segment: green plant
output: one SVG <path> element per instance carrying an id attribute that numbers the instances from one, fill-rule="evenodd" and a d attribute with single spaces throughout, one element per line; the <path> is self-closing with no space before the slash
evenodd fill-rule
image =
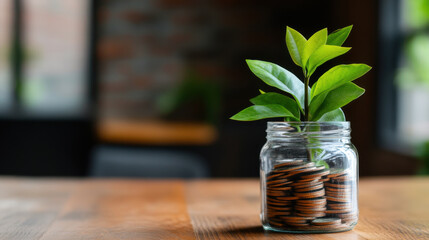
<path id="1" fill-rule="evenodd" d="M 418 174 L 421 175 L 429 175 L 429 141 L 426 141 L 424 142 L 418 146 L 417 153 L 417 155 L 420 161 L 421 165 L 418 171 Z"/>
<path id="2" fill-rule="evenodd" d="M 286 32 L 286 45 L 293 62 L 302 68 L 303 76 L 303 82 L 292 73 L 276 64 L 258 60 L 246 60 L 251 71 L 268 85 L 283 91 L 292 97 L 274 92 L 263 92 L 249 101 L 254 105 L 243 110 L 231 117 L 232 120 L 247 121 L 278 117 L 283 117 L 285 121 L 345 121 L 345 117 L 341 107 L 361 96 L 365 90 L 351 82 L 362 76 L 372 68 L 365 64 L 344 64 L 333 67 L 323 74 L 310 88 L 309 84 L 310 78 L 318 67 L 324 63 L 349 51 L 351 48 L 341 46 L 347 38 L 353 26 L 349 26 L 337 30 L 328 35 L 326 27 L 312 35 L 308 40 L 294 29 L 287 27 Z"/>

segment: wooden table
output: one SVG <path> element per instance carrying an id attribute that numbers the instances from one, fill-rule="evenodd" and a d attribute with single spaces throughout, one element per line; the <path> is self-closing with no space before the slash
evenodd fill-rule
<path id="1" fill-rule="evenodd" d="M 36 179 L 2 178 L 0 182 L 0 239 L 38 239 L 42 240 L 83 239 L 87 240 L 96 239 L 204 239 L 429 239 L 429 178 L 376 178 L 360 180 L 360 221 L 353 231 L 331 234 L 283 234 L 263 231 L 259 219 L 259 184 L 257 180 L 200 180 L 194 181 L 166 180 L 155 181 L 145 180 L 96 180 Z"/>

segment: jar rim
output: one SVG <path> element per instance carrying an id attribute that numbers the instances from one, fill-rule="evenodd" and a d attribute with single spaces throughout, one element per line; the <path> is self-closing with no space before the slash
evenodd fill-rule
<path id="1" fill-rule="evenodd" d="M 304 122 L 284 122 L 278 121 L 276 122 L 267 122 L 267 131 L 266 129 L 268 139 L 291 138 L 313 137 L 322 138 L 350 138 L 351 127 L 349 121 L 343 121 L 321 122 Z"/>
<path id="2" fill-rule="evenodd" d="M 267 124 L 268 127 L 281 126 L 286 126 L 295 125 L 300 124 L 298 125 L 313 126 L 336 126 L 345 128 L 349 128 L 350 126 L 350 121 L 328 121 L 324 122 L 308 121 L 268 121 Z"/>

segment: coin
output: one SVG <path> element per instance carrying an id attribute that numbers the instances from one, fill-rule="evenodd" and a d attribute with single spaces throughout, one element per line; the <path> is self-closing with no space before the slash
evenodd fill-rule
<path id="1" fill-rule="evenodd" d="M 309 217 L 293 216 L 285 216 L 283 217 L 279 217 L 282 219 L 286 221 L 287 222 L 307 222 L 309 220 L 313 220 L 314 218 Z"/>
<path id="2" fill-rule="evenodd" d="M 287 196 L 286 192 L 284 191 L 275 191 L 267 190 L 266 193 L 268 196 Z"/>
<path id="3" fill-rule="evenodd" d="M 354 179 L 346 170 L 329 170 L 322 166 L 317 166 L 312 162 L 306 163 L 302 161 L 293 162 L 283 161 L 274 166 L 274 170 L 267 175 L 266 180 L 266 206 L 267 218 L 282 227 L 288 227 L 303 230 L 307 229 L 312 230 L 316 229 L 325 230 L 339 229 L 349 227 L 341 223 L 356 221 L 358 215 L 353 212 L 352 199 L 352 188 Z"/>
<path id="4" fill-rule="evenodd" d="M 310 181 L 306 181 L 298 180 L 291 184 L 290 185 L 296 188 L 305 187 L 319 184 L 324 183 L 320 180 L 322 179 L 313 179 Z"/>
<path id="5" fill-rule="evenodd" d="M 297 192 L 305 192 L 321 189 L 323 188 L 323 184 L 317 184 L 319 185 L 308 186 L 310 187 L 295 188 L 294 191 Z"/>
<path id="6" fill-rule="evenodd" d="M 299 204 L 326 204 L 326 198 L 324 197 L 318 197 L 320 198 L 304 199 L 300 199 L 296 201 Z"/>
<path id="7" fill-rule="evenodd" d="M 282 196 L 284 197 L 279 197 L 276 199 L 283 200 L 295 200 L 299 198 L 296 196 Z"/>
<path id="8" fill-rule="evenodd" d="M 310 179 L 319 178 L 325 176 L 330 172 L 326 170 L 320 170 L 318 171 L 317 171 L 307 175 L 301 176 L 301 178 L 306 179 Z"/>
<path id="9" fill-rule="evenodd" d="M 277 202 L 267 201 L 267 204 L 275 206 L 288 206 L 288 204 L 283 202 Z"/>
<path id="10" fill-rule="evenodd" d="M 325 213 L 330 214 L 346 213 L 350 212 L 349 211 L 348 209 L 338 209 L 334 210 L 330 209 L 332 210 L 326 210 Z"/>
<path id="11" fill-rule="evenodd" d="M 348 170 L 338 169 L 330 169 L 330 175 L 329 173 L 328 178 L 333 178 L 335 177 L 344 175 L 348 173 Z"/>
<path id="12" fill-rule="evenodd" d="M 300 198 L 313 198 L 320 197 L 325 195 L 325 191 L 324 188 L 316 190 L 307 192 L 295 192 L 294 195 Z"/>
<path id="13" fill-rule="evenodd" d="M 299 212 L 295 214 L 299 215 L 297 216 L 312 217 L 324 217 L 326 214 L 323 212 L 307 213 L 303 213 Z"/>
<path id="14" fill-rule="evenodd" d="M 336 184 L 327 182 L 325 183 L 324 183 L 326 187 L 341 188 L 347 188 L 351 187 L 349 185 L 341 184 Z"/>
<path id="15" fill-rule="evenodd" d="M 280 168 L 285 166 L 298 165 L 302 164 L 305 161 L 301 160 L 296 160 L 288 161 L 290 160 L 285 160 L 285 161 L 281 163 L 274 166 L 274 169 Z"/>
<path id="16" fill-rule="evenodd" d="M 319 226 L 330 225 L 340 224 L 341 223 L 341 219 L 337 218 L 319 218 L 312 220 L 311 224 Z"/>
<path id="17" fill-rule="evenodd" d="M 276 179 L 278 180 L 273 180 L 267 181 L 267 185 L 280 184 L 280 183 L 283 184 L 289 184 L 293 182 L 291 181 L 290 181 L 287 179 Z"/>
<path id="18" fill-rule="evenodd" d="M 334 197 L 326 196 L 326 199 L 330 201 L 337 202 L 349 202 L 349 199 L 347 198 L 342 198 Z"/>
<path id="19" fill-rule="evenodd" d="M 291 171 L 300 169 L 305 168 L 307 167 L 304 165 L 297 165 L 295 166 L 291 166 L 279 168 L 275 170 L 272 171 L 275 173 L 286 173 Z"/>
<path id="20" fill-rule="evenodd" d="M 268 180 L 274 178 L 279 177 L 285 174 L 281 173 L 276 173 L 278 174 L 274 174 L 267 176 L 266 180 Z"/>

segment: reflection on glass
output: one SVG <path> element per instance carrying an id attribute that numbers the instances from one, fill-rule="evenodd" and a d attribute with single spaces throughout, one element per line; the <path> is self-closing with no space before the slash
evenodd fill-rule
<path id="1" fill-rule="evenodd" d="M 77 111 L 82 109 L 85 104 L 86 87 L 85 78 L 87 51 L 88 6 L 90 1 L 84 0 L 23 0 L 24 16 L 24 62 L 24 76 L 21 97 L 23 101 L 23 105 L 26 110 L 41 112 L 52 112 Z"/>
<path id="2" fill-rule="evenodd" d="M 10 28 L 12 19 L 11 10 L 11 1 L 7 0 L 1 0 L 0 3 L 0 109 L 3 110 L 9 107 L 11 103 L 12 96 L 11 75 L 11 68 L 9 60 L 9 54 L 11 46 L 11 30 Z"/>

